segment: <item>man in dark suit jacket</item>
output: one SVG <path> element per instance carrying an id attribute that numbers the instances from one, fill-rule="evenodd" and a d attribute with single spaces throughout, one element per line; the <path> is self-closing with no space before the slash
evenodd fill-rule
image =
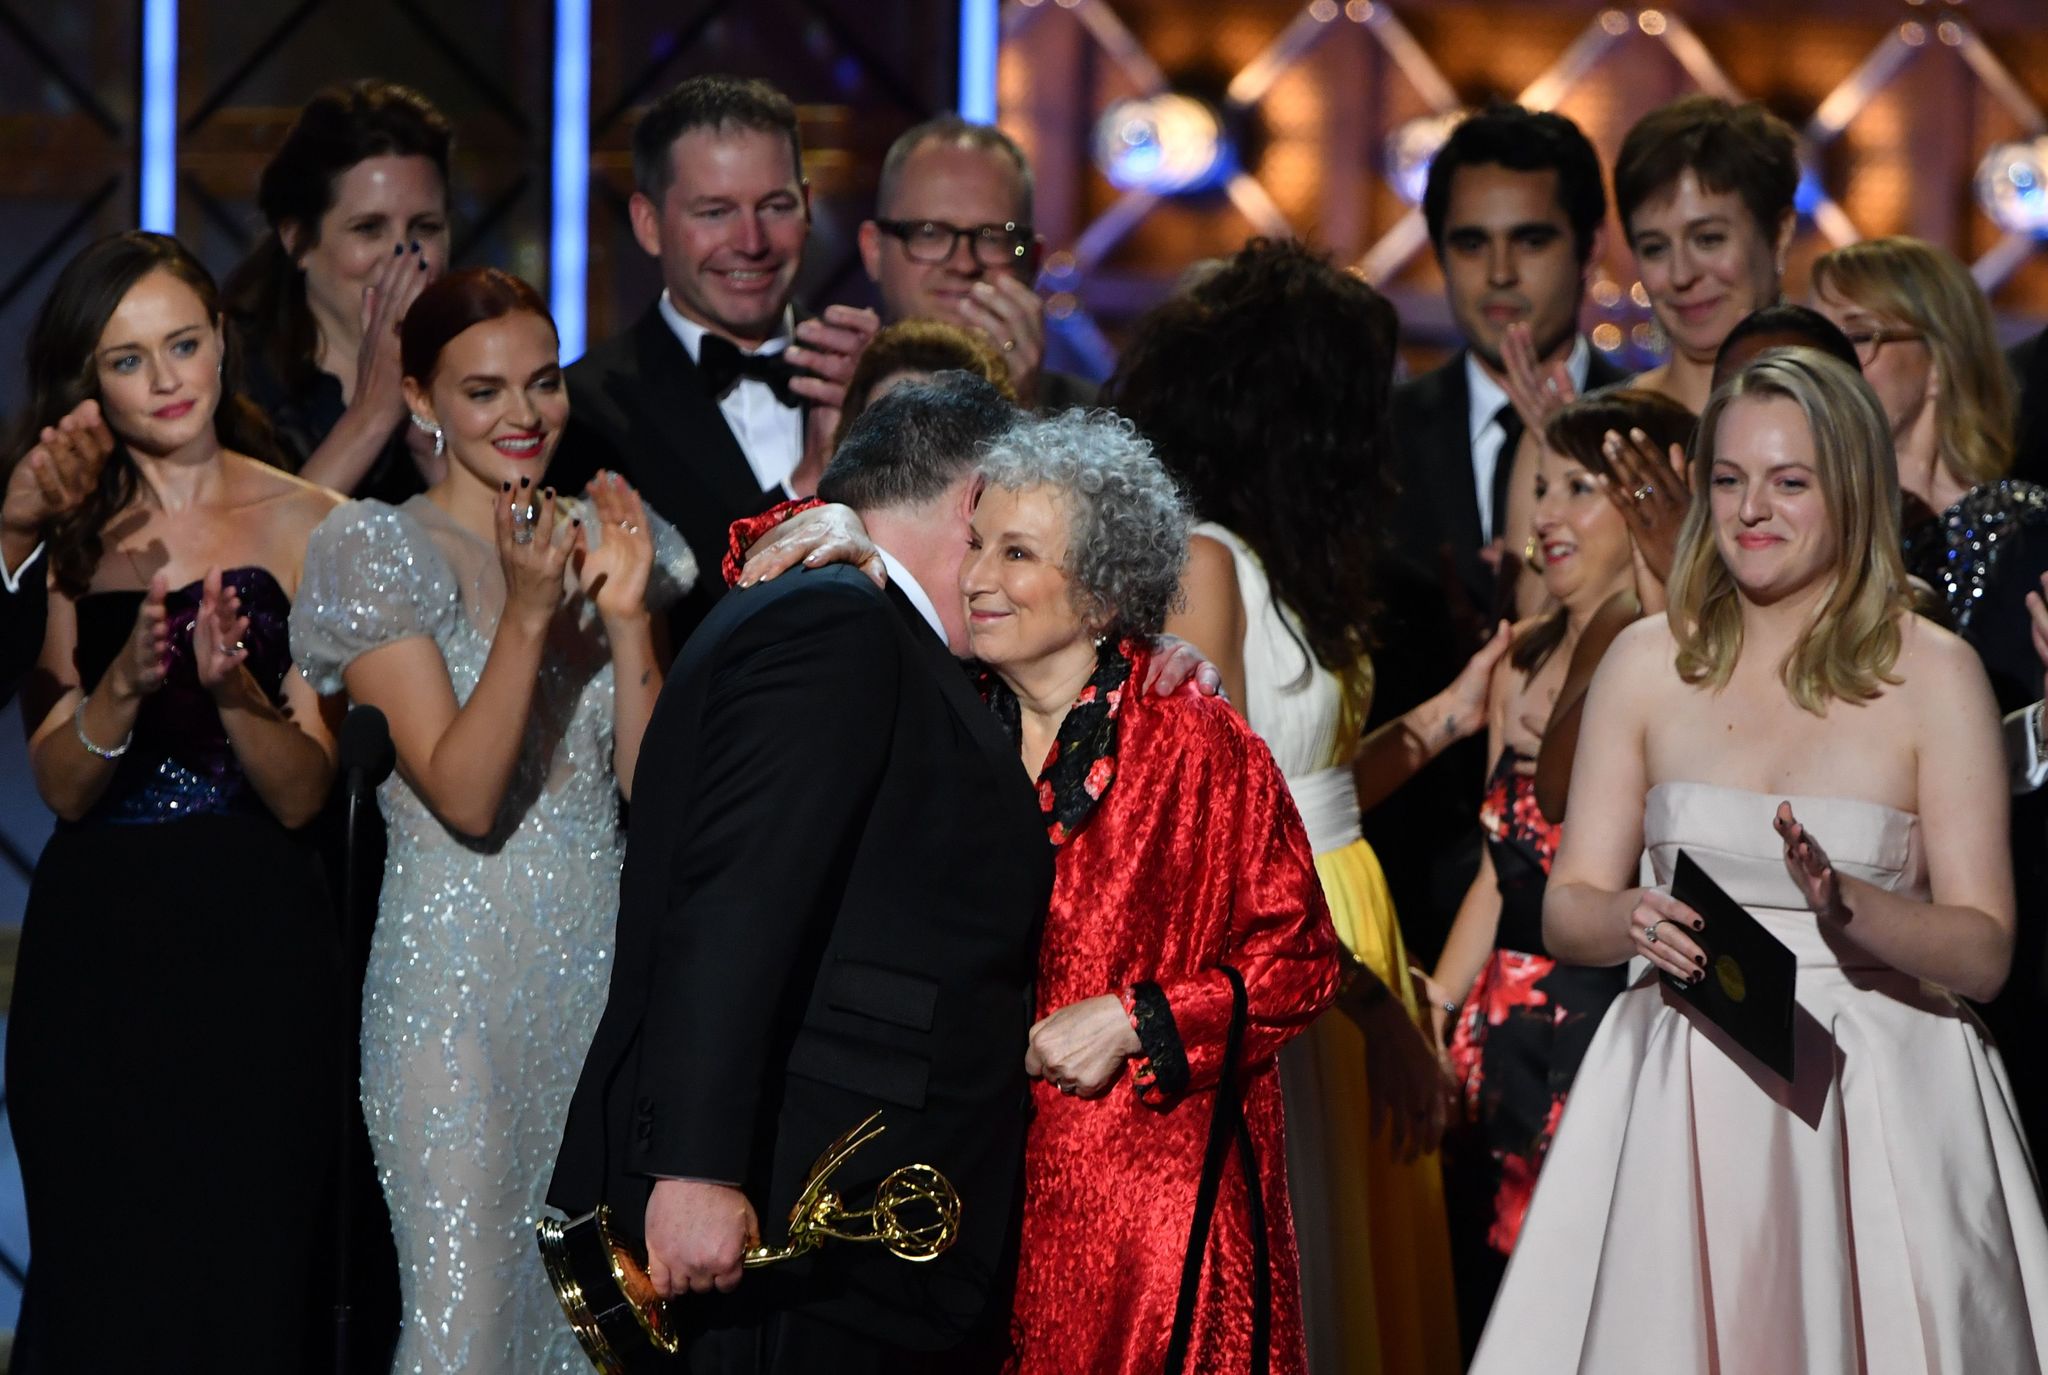
<path id="1" fill-rule="evenodd" d="M 1390 620 L 1382 638 L 1394 651 L 1382 656 L 1374 719 L 1391 719 L 1442 688 L 1484 638 L 1497 614 L 1501 559 L 1527 533 L 1505 531 L 1508 473 L 1523 424 L 1507 399 L 1502 347 L 1509 325 L 1525 324 L 1544 367 L 1563 371 L 1578 393 L 1622 379 L 1578 331 L 1578 309 L 1601 244 L 1607 204 L 1598 154 L 1575 124 L 1561 116 L 1497 103 L 1458 124 L 1431 164 L 1423 207 L 1452 313 L 1467 344 L 1442 367 L 1396 387 L 1391 400 L 1394 476 L 1400 488 L 1392 528 L 1401 558 L 1383 581 Z M 1377 809 L 1366 830 L 1383 859 L 1412 951 L 1431 964 L 1478 863 L 1477 807 L 1488 762 L 1482 735 L 1450 750 L 1402 796 L 1402 806 Z"/>
<path id="2" fill-rule="evenodd" d="M 864 267 L 881 294 L 883 319 L 890 324 L 913 317 L 960 325 L 983 336 L 1002 351 L 1021 405 L 1051 411 L 1094 403 L 1097 389 L 1086 380 L 1045 368 L 1045 304 L 1033 288 L 1045 241 L 1033 231 L 1033 176 L 1024 151 L 1003 131 L 947 114 L 911 128 L 896 140 L 885 157 L 877 192 L 876 217 L 861 225 L 859 240 Z"/>
<path id="3" fill-rule="evenodd" d="M 633 131 L 636 192 L 629 205 L 636 240 L 661 265 L 664 293 L 627 332 L 597 345 L 567 370 L 572 416 L 548 477 L 559 490 L 576 493 L 602 468 L 619 471 L 688 541 L 701 569 L 717 568 L 731 522 L 816 485 L 856 356 L 879 323 L 873 312 L 834 305 L 820 318 L 797 319 L 791 298 L 811 223 L 795 107 L 765 82 L 708 75 L 686 80 L 648 109 Z M 673 644 L 679 646 L 724 590 L 718 578 L 702 577 L 669 615 Z"/>
<path id="4" fill-rule="evenodd" d="M 1011 746 L 948 649 L 966 642 L 955 582 L 966 535 L 974 450 L 1013 414 L 984 381 L 967 379 L 901 388 L 865 413 L 827 472 L 823 493 L 860 511 L 891 573 L 886 593 L 849 567 L 795 572 L 730 597 L 713 610 L 678 659 L 648 729 L 625 869 L 611 995 L 571 1109 L 550 1202 L 573 1216 L 607 1200 L 623 1225 L 645 1231 L 651 1276 L 693 1329 L 687 1369 L 724 1375 L 977 1369 L 976 1358 L 950 1350 L 988 1324 L 1001 1333 L 1025 1120 L 1023 1061 L 1038 933 L 1053 870 L 1032 790 Z M 779 1245 L 786 1212 L 824 1146 L 879 1107 L 888 1131 L 854 1157 L 834 1182 L 843 1197 L 864 1202 L 887 1170 L 916 1161 L 939 1168 L 964 1200 L 959 1241 L 934 1263 L 911 1265 L 874 1246 L 835 1242 L 801 1261 L 740 1275 L 740 1251 L 760 1233 Z"/>

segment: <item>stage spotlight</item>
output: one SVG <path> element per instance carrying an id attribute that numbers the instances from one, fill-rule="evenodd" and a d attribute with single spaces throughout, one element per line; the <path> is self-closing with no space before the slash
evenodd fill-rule
<path id="1" fill-rule="evenodd" d="M 1192 96 L 1171 92 L 1119 101 L 1104 112 L 1095 129 L 1093 156 L 1106 177 L 1118 188 L 1169 196 L 1215 189 L 1238 171 L 1236 145 L 1214 107 Z"/>
<path id="2" fill-rule="evenodd" d="M 1410 205 L 1419 205 L 1423 199 L 1430 165 L 1456 125 L 1467 116 L 1462 110 L 1416 117 L 1400 125 L 1387 137 L 1384 153 L 1384 172 L 1387 180 L 1401 198 Z"/>
<path id="3" fill-rule="evenodd" d="M 2005 142 L 1993 146 L 1980 163 L 1975 176 L 1975 195 L 1984 212 L 2005 232 L 2042 238 L 2048 236 L 2048 135 L 2031 140 Z"/>

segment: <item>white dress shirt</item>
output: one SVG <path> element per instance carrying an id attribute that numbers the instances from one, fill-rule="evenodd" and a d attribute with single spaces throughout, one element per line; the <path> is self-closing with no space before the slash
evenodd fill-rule
<path id="1" fill-rule="evenodd" d="M 2038 734 L 2035 718 L 2044 711 L 2044 703 L 2038 702 L 2008 714 L 2003 721 L 2004 737 L 2010 773 L 2011 792 L 2016 796 L 2032 793 L 2048 782 L 2048 759 L 2037 746 Z"/>
<path id="2" fill-rule="evenodd" d="M 45 545 L 40 542 L 22 562 L 18 568 L 9 571 L 4 564 L 4 559 L 0 559 L 0 585 L 8 594 L 19 593 L 23 575 L 35 564 L 44 551 Z"/>
<path id="3" fill-rule="evenodd" d="M 1487 371 L 1474 353 L 1468 349 L 1464 357 L 1469 396 L 1468 429 L 1478 503 L 1480 528 L 1484 533 L 1494 531 L 1493 492 L 1494 477 L 1499 462 L 1511 462 L 1514 455 L 1501 453 L 1506 431 L 1498 419 L 1502 407 L 1511 403 L 1507 392 Z M 1584 394 L 1590 359 L 1590 348 L 1584 335 L 1577 335 L 1567 356 L 1566 369 L 1576 392 Z"/>
<path id="4" fill-rule="evenodd" d="M 890 579 L 905 595 L 942 642 L 950 645 L 946 631 L 931 597 L 907 568 L 888 551 L 877 545 L 877 551 Z"/>
<path id="5" fill-rule="evenodd" d="M 741 377 L 718 402 L 719 409 L 763 491 L 778 490 L 793 497 L 788 481 L 802 461 L 804 438 L 804 414 L 802 406 L 783 406 L 765 380 Z M 706 328 L 682 315 L 665 290 L 657 303 L 661 314 L 695 364 Z M 741 351 L 760 357 L 782 353 L 790 343 L 793 325 L 792 313 L 785 309 L 781 333 L 757 349 Z"/>

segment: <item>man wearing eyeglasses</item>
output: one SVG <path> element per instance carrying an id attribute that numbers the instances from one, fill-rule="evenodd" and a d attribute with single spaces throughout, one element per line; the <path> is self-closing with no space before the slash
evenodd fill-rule
<path id="1" fill-rule="evenodd" d="M 1023 150 L 1002 131 L 948 115 L 917 125 L 898 138 L 885 157 L 877 197 L 877 215 L 860 228 L 859 241 L 865 269 L 880 291 L 884 321 L 919 318 L 960 325 L 986 338 L 1005 358 L 1016 393 L 1023 405 L 1051 410 L 1093 401 L 1095 389 L 1080 379 L 1044 369 L 1046 309 L 1033 287 L 1044 245 L 1032 228 L 1033 178 Z"/>

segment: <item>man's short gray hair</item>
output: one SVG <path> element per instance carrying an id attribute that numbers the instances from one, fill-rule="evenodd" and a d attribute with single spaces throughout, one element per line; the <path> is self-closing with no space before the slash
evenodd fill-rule
<path id="1" fill-rule="evenodd" d="M 891 145 L 882 164 L 876 202 L 878 214 L 893 216 L 896 211 L 896 198 L 905 166 L 914 151 L 928 143 L 943 143 L 1001 156 L 1013 166 L 1017 190 L 1016 207 L 1020 222 L 1028 224 L 1033 216 L 1034 182 L 1032 171 L 1023 149 L 1007 134 L 995 126 L 976 124 L 949 113 L 910 128 Z"/>
<path id="2" fill-rule="evenodd" d="M 984 482 L 1013 492 L 1045 486 L 1065 496 L 1071 512 L 1065 565 L 1077 609 L 1093 631 L 1114 636 L 1159 634 L 1168 613 L 1180 604 L 1180 582 L 1187 561 L 1191 519 L 1186 505 L 1168 472 L 1130 422 L 1109 412 L 1074 409 L 1051 417 L 1022 419 L 987 446 L 979 467 Z"/>

